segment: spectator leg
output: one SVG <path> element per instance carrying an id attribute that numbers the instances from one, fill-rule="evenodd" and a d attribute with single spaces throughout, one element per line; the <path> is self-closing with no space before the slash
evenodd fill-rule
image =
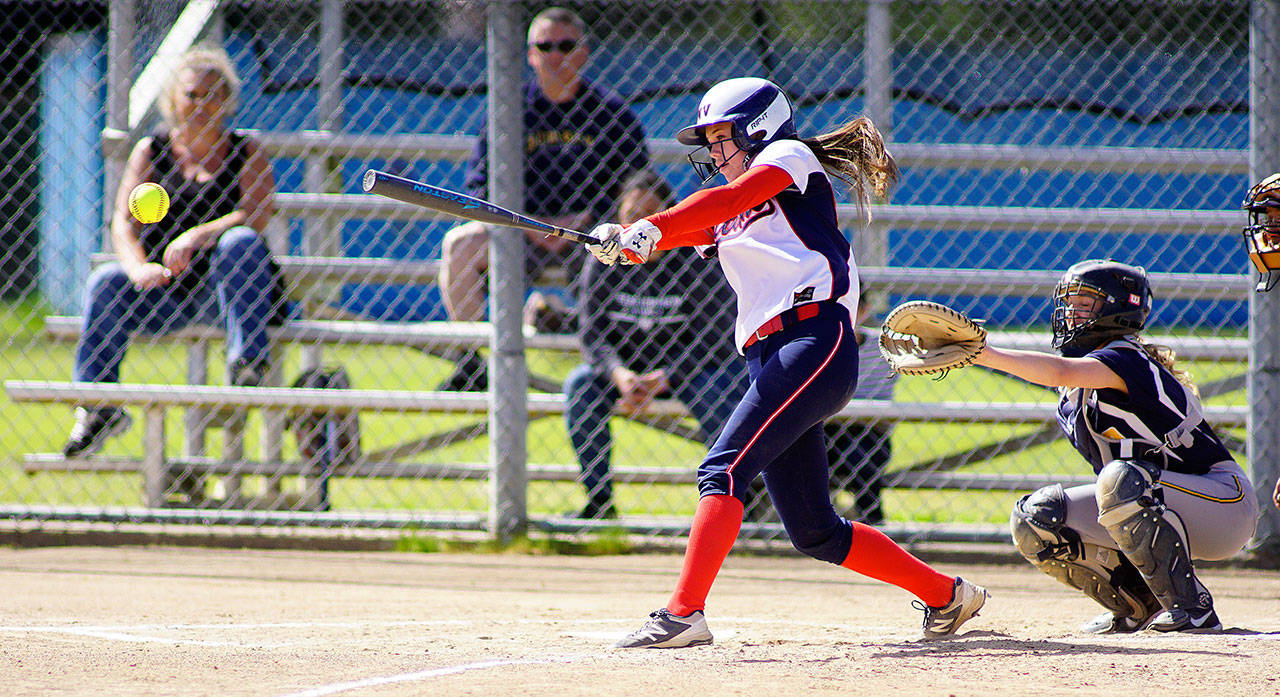
<path id="1" fill-rule="evenodd" d="M 860 516 L 860 522 L 875 525 L 883 524 L 884 519 L 882 500 L 883 476 L 891 456 L 889 436 L 871 428 L 866 428 L 861 435 L 851 456 L 851 461 L 854 467 L 851 486 Z"/>
<path id="2" fill-rule="evenodd" d="M 581 468 L 580 480 L 588 493 L 588 507 L 602 508 L 612 503 L 612 484 L 610 472 L 611 444 L 610 415 L 619 395 L 607 378 L 595 372 L 590 366 L 583 364 L 571 371 L 565 382 L 566 408 L 565 416 L 567 429 Z"/>
<path id="3" fill-rule="evenodd" d="M 486 295 L 486 278 L 489 264 L 488 253 L 490 234 L 488 226 L 472 222 L 454 228 L 445 235 L 440 280 L 441 293 L 450 319 L 456 321 L 481 321 L 485 318 Z"/>
<path id="4" fill-rule="evenodd" d="M 254 363 L 267 361 L 270 357 L 267 327 L 274 310 L 274 276 L 268 248 L 259 235 L 250 227 L 235 227 L 223 234 L 219 240 L 213 261 L 213 281 L 217 289 L 218 302 L 227 334 L 227 357 L 229 365 L 241 360 Z"/>
<path id="5" fill-rule="evenodd" d="M 89 278 L 86 289 L 84 324 L 76 352 L 73 379 L 77 381 L 100 382 L 119 382 L 120 369 L 131 335 L 135 332 L 159 335 L 191 324 L 195 314 L 194 305 L 191 299 L 164 288 L 141 290 L 135 287 L 119 265 L 112 263 L 99 268 Z"/>

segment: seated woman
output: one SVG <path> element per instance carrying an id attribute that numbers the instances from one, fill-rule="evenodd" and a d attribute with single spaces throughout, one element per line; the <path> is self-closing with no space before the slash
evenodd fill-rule
<path id="1" fill-rule="evenodd" d="M 577 288 L 580 336 L 585 363 L 572 370 L 564 383 L 567 399 L 566 424 L 579 461 L 589 501 L 577 516 L 583 518 L 617 517 L 609 473 L 612 441 L 609 420 L 615 407 L 637 412 L 657 396 L 671 394 L 685 404 L 696 418 L 707 443 L 713 440 L 746 390 L 748 374 L 732 342 L 734 296 L 720 272 L 691 249 L 656 254 L 645 268 L 585 264 Z M 619 217 L 626 224 L 669 206 L 673 196 L 668 184 L 652 171 L 642 170 L 627 178 L 619 202 Z"/>
<path id="2" fill-rule="evenodd" d="M 222 324 L 226 330 L 230 382 L 241 387 L 261 384 L 269 363 L 267 326 L 282 313 L 278 270 L 262 237 L 272 212 L 274 181 L 270 164 L 257 143 L 228 129 L 226 123 L 236 110 L 240 82 L 227 56 L 221 50 L 198 48 L 183 55 L 157 102 L 169 128 L 163 133 L 141 139 L 131 151 L 116 197 L 110 231 L 117 261 L 97 269 L 87 282 L 83 329 L 76 353 L 73 380 L 93 382 L 119 382 L 121 365 L 132 333 L 163 334 L 195 323 Z M 99 450 L 107 438 L 126 431 L 132 420 L 121 408 L 80 408 L 64 454 L 69 457 L 89 455 Z M 128 193 L 141 182 L 154 182 L 166 189 L 172 201 L 168 215 L 158 223 L 144 225 L 129 215 Z"/>

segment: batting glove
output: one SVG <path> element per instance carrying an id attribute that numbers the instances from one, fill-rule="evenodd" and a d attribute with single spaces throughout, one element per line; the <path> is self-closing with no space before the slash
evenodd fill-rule
<path id="1" fill-rule="evenodd" d="M 620 253 L 625 264 L 642 264 L 648 261 L 656 245 L 662 237 L 660 230 L 648 220 L 642 218 L 622 231 L 619 242 Z"/>
<path id="2" fill-rule="evenodd" d="M 588 251 L 601 263 L 607 265 L 615 265 L 619 260 L 620 253 L 619 242 L 620 236 L 624 228 L 621 224 L 605 223 L 595 227 L 589 234 L 599 241 L 594 244 L 589 243 L 585 245 Z"/>

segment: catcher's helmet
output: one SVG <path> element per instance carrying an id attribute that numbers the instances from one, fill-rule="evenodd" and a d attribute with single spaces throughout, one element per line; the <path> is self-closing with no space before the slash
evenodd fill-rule
<path id="1" fill-rule="evenodd" d="M 705 133 L 707 126 L 730 123 L 734 144 L 750 158 L 774 140 L 797 137 L 793 108 L 789 99 L 779 86 L 765 79 L 748 77 L 725 80 L 713 86 L 700 101 L 696 123 L 678 131 L 676 139 L 683 144 L 705 147 L 709 145 Z M 708 156 L 700 150 L 689 157 L 698 173 L 706 179 L 717 173 Z"/>
<path id="2" fill-rule="evenodd" d="M 1242 208 L 1247 211 L 1248 223 L 1243 230 L 1247 250 L 1250 260 L 1260 275 L 1256 290 L 1262 292 L 1271 290 L 1280 279 L 1280 214 L 1273 220 L 1268 213 L 1268 209 L 1280 209 L 1280 172 L 1267 177 L 1249 189 L 1242 203 Z"/>
<path id="3" fill-rule="evenodd" d="M 1143 330 L 1151 308 L 1152 293 L 1145 269 L 1111 260 L 1088 260 L 1073 265 L 1064 274 L 1054 291 L 1053 332 L 1053 347 L 1066 355 L 1082 355 L 1111 339 Z"/>

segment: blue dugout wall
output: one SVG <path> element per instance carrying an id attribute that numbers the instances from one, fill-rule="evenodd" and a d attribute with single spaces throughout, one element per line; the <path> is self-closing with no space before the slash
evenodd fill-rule
<path id="1" fill-rule="evenodd" d="M 1008 53 L 998 64 L 976 49 L 971 55 L 944 46 L 932 51 L 915 50 L 895 57 L 894 142 L 975 143 L 1247 149 L 1248 51 L 1190 46 L 1184 56 L 1158 51 L 1069 62 L 1030 51 Z M 816 133 L 860 112 L 861 59 L 855 50 L 808 51 L 806 61 L 769 71 L 751 50 L 725 52 L 700 45 L 655 47 L 636 40 L 597 48 L 587 73 L 629 99 L 651 137 L 670 137 L 692 113 L 704 86 L 727 76 L 768 73 L 788 87 L 798 102 L 801 133 Z M 409 132 L 475 134 L 484 110 L 483 45 L 440 40 L 396 43 L 354 38 L 348 40 L 349 66 L 346 108 L 348 133 Z M 1011 178 L 1008 172 L 907 170 L 893 201 L 898 204 L 1222 209 L 1235 207 L 1248 182 L 1241 176 L 1032 172 Z M 1122 257 L 1156 271 L 1235 273 L 1242 270 L 1238 230 L 1177 239 L 1184 252 L 1175 258 L 1164 253 L 1172 239 L 1120 230 L 1100 234 L 1026 233 L 1011 247 L 1011 234 L 896 230 L 891 231 L 889 264 L 965 268 L 1062 268 L 1073 260 L 1095 256 Z M 266 130 L 315 129 L 314 64 L 296 65 L 296 56 L 314 55 L 301 37 L 273 40 L 231 27 L 225 39 L 244 80 L 244 100 L 235 125 Z M 84 250 L 97 239 L 98 212 L 87 201 L 65 202 L 87 190 L 82 183 L 46 177 L 43 267 L 45 293 L 62 306 L 71 296 L 58 268 L 80 269 Z M 344 224 L 343 247 L 348 256 L 437 259 L 446 225 L 351 221 Z M 346 298 L 349 309 L 382 319 L 414 321 L 445 318 L 435 289 L 351 287 Z M 416 161 L 344 161 L 341 176 L 345 192 L 358 193 L 360 173 L 372 165 L 459 188 L 464 174 L 460 162 Z M 64 145 L 50 149 L 48 171 L 58 171 L 59 158 L 100 158 L 75 135 L 100 129 L 92 108 L 66 110 L 84 123 L 46 120 L 42 135 Z M 1192 314 L 1217 325 L 1245 326 L 1246 308 L 1232 303 L 1200 303 Z M 976 312 L 1019 322 L 1035 321 L 1043 308 L 978 299 Z M 276 162 L 280 190 L 301 191 L 303 170 L 298 162 Z M 74 52 L 49 64 L 49 71 L 102 71 L 101 64 L 74 58 Z M 687 167 L 661 167 L 682 195 L 697 185 Z M 57 93 L 62 79 L 47 76 L 50 100 L 74 101 L 78 92 Z M 1171 81 L 1169 90 L 1151 90 L 1164 76 L 1191 72 L 1197 79 Z M 290 237 L 295 253 L 300 249 L 302 222 L 292 220 Z M 1185 317 L 1189 308 L 1172 305 L 1156 316 Z M 833 67 L 849 81 L 840 85 L 823 78 Z M 1047 72 L 1059 76 L 1050 82 L 1036 79 Z M 981 82 L 965 77 L 984 72 Z"/>

